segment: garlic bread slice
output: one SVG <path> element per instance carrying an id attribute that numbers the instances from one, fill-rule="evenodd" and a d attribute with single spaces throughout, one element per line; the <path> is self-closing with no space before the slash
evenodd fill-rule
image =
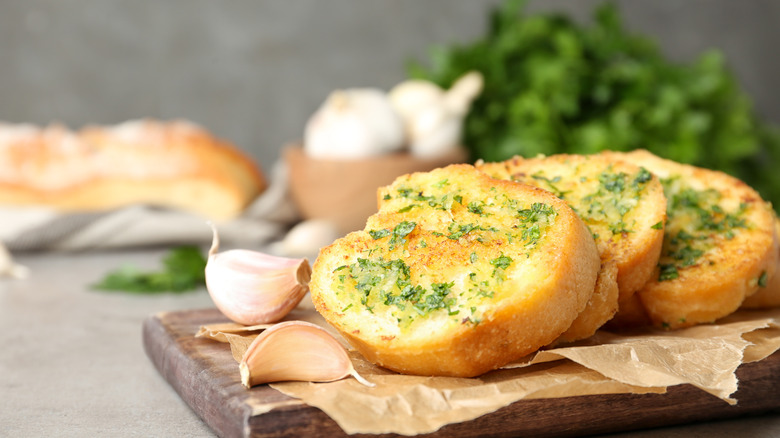
<path id="1" fill-rule="evenodd" d="M 650 277 L 659 257 L 663 235 L 662 229 L 665 218 L 666 202 L 660 182 L 647 170 L 630 163 L 625 163 L 603 155 L 573 155 L 562 154 L 528 159 L 518 157 L 496 163 L 478 163 L 477 167 L 492 177 L 520 182 L 548 190 L 568 203 L 589 227 L 597 244 L 603 261 L 612 261 L 618 266 L 617 278 L 620 303 L 628 300 L 634 292 L 642 287 Z"/>
<path id="2" fill-rule="evenodd" d="M 778 261 L 777 239 L 774 232 L 775 220 L 770 205 L 761 199 L 758 193 L 741 181 L 724 173 L 683 164 L 660 158 L 644 149 L 627 153 L 608 153 L 616 159 L 628 161 L 648 169 L 661 179 L 668 202 L 662 252 L 655 275 L 638 293 L 641 304 L 654 325 L 667 328 L 677 328 L 714 321 L 737 310 L 746 298 L 755 293 L 763 282 L 774 275 Z"/>
<path id="3" fill-rule="evenodd" d="M 600 263 L 597 249 L 590 233 L 578 216 L 562 201 L 545 190 L 491 178 L 469 165 L 453 165 L 429 172 L 404 175 L 379 190 L 382 208 L 368 219 L 365 230 L 353 232 L 322 249 L 314 264 L 310 288 L 315 308 L 368 360 L 397 372 L 420 375 L 475 376 L 500 367 L 551 343 L 570 326 L 592 295 Z"/>
<path id="4" fill-rule="evenodd" d="M 576 211 L 589 227 L 598 246 L 602 263 L 596 290 L 586 308 L 569 329 L 556 343 L 571 342 L 590 337 L 601 327 L 613 318 L 619 308 L 630 303 L 634 294 L 650 277 L 659 257 L 663 235 L 662 231 L 666 202 L 661 185 L 647 170 L 599 155 L 561 155 L 528 159 L 517 157 L 498 163 L 478 163 L 476 167 L 496 178 L 507 179 L 544 188 L 564 200 Z"/>

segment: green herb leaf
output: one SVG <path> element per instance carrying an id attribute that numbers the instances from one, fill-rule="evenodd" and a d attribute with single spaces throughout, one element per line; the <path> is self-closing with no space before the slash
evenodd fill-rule
<path id="1" fill-rule="evenodd" d="M 762 272 L 759 277 L 757 282 L 758 286 L 762 288 L 766 288 L 767 286 L 768 279 L 768 275 L 766 271 L 762 271 Z"/>
<path id="2" fill-rule="evenodd" d="M 391 233 L 392 232 L 388 229 L 383 229 L 379 230 L 369 230 L 368 232 L 372 239 L 376 240 L 390 235 Z"/>
<path id="3" fill-rule="evenodd" d="M 110 272 L 101 280 L 97 283 L 92 285 L 92 289 L 104 291 L 116 291 L 146 294 L 169 292 L 183 292 L 197 289 L 205 285 L 205 272 L 206 260 L 198 247 L 184 246 L 169 250 L 163 261 L 163 270 L 156 272 L 143 272 L 131 266 L 126 266 Z"/>
<path id="4" fill-rule="evenodd" d="M 664 264 L 660 266 L 660 271 L 658 281 L 667 281 L 679 278 L 679 273 L 676 266 L 672 264 Z"/>

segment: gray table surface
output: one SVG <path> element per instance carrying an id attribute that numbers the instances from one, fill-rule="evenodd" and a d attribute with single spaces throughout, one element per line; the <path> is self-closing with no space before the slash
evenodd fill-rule
<path id="1" fill-rule="evenodd" d="M 0 437 L 102 436 L 123 437 L 147 436 L 166 437 L 212 437 L 214 433 L 190 409 L 159 374 L 144 353 L 141 337 L 143 319 L 158 312 L 213 307 L 205 289 L 189 293 L 145 296 L 122 293 L 104 293 L 91 290 L 89 286 L 108 271 L 126 264 L 149 269 L 158 267 L 163 250 L 136 250 L 131 251 L 67 254 L 37 254 L 17 256 L 17 260 L 31 268 L 31 276 L 24 280 L 0 280 L 0 332 L 4 344 L 0 350 Z M 780 437 L 780 413 L 771 415 L 610 435 L 616 437 Z"/>

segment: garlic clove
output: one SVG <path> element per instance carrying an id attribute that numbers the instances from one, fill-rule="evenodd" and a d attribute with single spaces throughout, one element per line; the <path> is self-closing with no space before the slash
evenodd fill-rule
<path id="1" fill-rule="evenodd" d="M 280 320 L 298 305 L 309 289 L 308 285 L 311 274 L 311 268 L 307 258 L 297 259 L 273 256 L 259 252 L 246 250 L 231 250 L 219 253 L 219 240 L 216 228 L 212 223 L 213 240 L 205 270 L 207 289 L 216 307 L 226 316 L 236 323 L 247 325 L 264 324 Z"/>
<path id="2" fill-rule="evenodd" d="M 467 114 L 473 101 L 477 98 L 482 91 L 484 84 L 484 79 L 481 73 L 477 71 L 472 71 L 462 76 L 455 81 L 450 89 L 446 91 L 444 98 L 444 105 L 447 109 L 449 113 L 463 117 Z"/>
<path id="3" fill-rule="evenodd" d="M 5 277 L 20 279 L 28 277 L 29 273 L 29 269 L 26 267 L 15 263 L 10 253 L 4 245 L 0 242 L 0 278 Z"/>
<path id="4" fill-rule="evenodd" d="M 282 256 L 316 256 L 321 248 L 332 243 L 340 236 L 337 227 L 333 221 L 325 219 L 310 219 L 299 222 L 289 230 L 282 240 L 273 243 L 270 247 L 271 252 L 275 253 Z"/>
<path id="5" fill-rule="evenodd" d="M 329 333 L 317 325 L 302 321 L 287 321 L 276 325 L 260 334 L 248 348 L 239 365 L 242 384 L 247 388 L 264 383 L 284 381 L 296 381 L 327 382 L 339 380 L 351 375 L 361 383 L 367 386 L 374 386 L 356 372 L 344 347 Z"/>

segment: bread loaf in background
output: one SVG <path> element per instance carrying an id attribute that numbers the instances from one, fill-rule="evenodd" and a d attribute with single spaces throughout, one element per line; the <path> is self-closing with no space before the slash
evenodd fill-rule
<path id="1" fill-rule="evenodd" d="M 200 127 L 185 121 L 164 122 L 151 120 L 137 120 L 113 126 L 89 126 L 75 132 L 59 125 L 53 125 L 43 128 L 31 125 L 0 124 L 0 206 L 44 206 L 63 211 L 102 211 L 137 204 L 156 206 L 192 212 L 214 220 L 225 220 L 238 216 L 250 202 L 266 188 L 266 181 L 261 171 L 251 158 L 234 146 L 218 139 Z"/>

